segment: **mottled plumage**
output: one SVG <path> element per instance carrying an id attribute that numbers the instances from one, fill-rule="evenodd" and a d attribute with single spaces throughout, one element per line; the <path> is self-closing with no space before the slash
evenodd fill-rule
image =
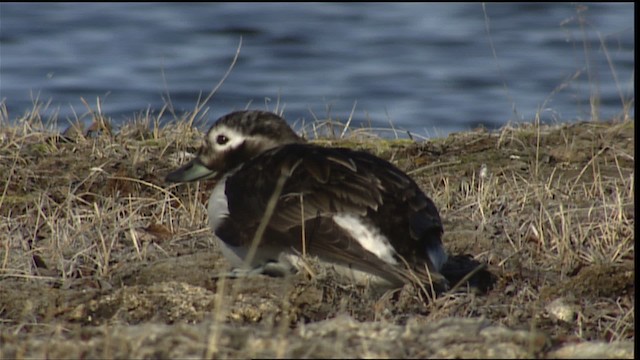
<path id="1" fill-rule="evenodd" d="M 273 213 L 267 213 L 268 221 L 249 267 L 268 270 L 270 264 L 298 265 L 296 256 L 304 251 L 336 267 L 342 273 L 353 272 L 355 280 L 395 286 L 418 279 L 444 288 L 447 282 L 439 273 L 447 258 L 441 242 L 443 227 L 435 204 L 426 196 L 412 179 L 392 164 L 369 153 L 343 148 L 328 148 L 307 143 L 295 134 L 283 119 L 273 113 L 260 111 L 238 111 L 219 118 L 208 132 L 204 143 L 195 159 L 167 176 L 167 181 L 178 182 L 215 178 L 218 182 L 209 201 L 209 224 L 221 243 L 224 253 L 235 266 L 240 266 L 262 221 L 271 198 L 277 199 Z"/>

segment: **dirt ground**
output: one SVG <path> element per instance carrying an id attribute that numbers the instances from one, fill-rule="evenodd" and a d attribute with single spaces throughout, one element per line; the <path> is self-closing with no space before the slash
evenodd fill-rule
<path id="1" fill-rule="evenodd" d="M 184 160 L 184 153 L 197 150 L 202 134 L 184 123 L 158 129 L 144 120 L 115 131 L 108 127 L 76 128 L 61 136 L 41 131 L 34 119 L 24 119 L 14 124 L 0 123 L 0 300 L 0 358 L 105 358 L 410 357 L 488 358 L 561 357 L 633 358 L 635 337 L 634 200 L 634 122 L 590 122 L 549 126 L 523 125 L 492 131 L 480 129 L 425 141 L 376 139 L 354 129 L 343 140 L 319 139 L 321 145 L 356 147 L 388 159 L 407 172 L 438 205 L 445 225 L 444 244 L 451 255 L 468 256 L 487 264 L 496 281 L 487 291 L 464 287 L 427 302 L 413 286 L 382 294 L 343 282 L 333 273 L 311 266 L 312 271 L 287 278 L 260 276 L 232 279 L 215 276 L 228 270 L 207 226 L 205 204 L 214 183 L 168 185 L 162 178 Z"/>

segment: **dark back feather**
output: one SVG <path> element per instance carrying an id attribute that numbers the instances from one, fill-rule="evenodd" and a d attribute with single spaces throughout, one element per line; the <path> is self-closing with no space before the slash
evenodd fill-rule
<path id="1" fill-rule="evenodd" d="M 331 217 L 338 213 L 354 214 L 379 227 L 380 231 L 392 242 L 398 254 L 418 271 L 424 273 L 425 264 L 432 272 L 434 268 L 426 253 L 427 248 L 441 246 L 442 224 L 435 203 L 424 194 L 413 180 L 392 164 L 369 153 L 342 148 L 326 148 L 308 144 L 300 143 L 286 145 L 269 150 L 248 161 L 227 180 L 226 193 L 230 215 L 226 225 L 227 229 L 222 228 L 216 233 L 224 240 L 239 246 L 243 242 L 250 242 L 262 218 L 272 192 L 280 176 L 286 176 L 286 181 L 262 241 L 284 242 L 300 251 L 301 228 L 305 228 L 306 250 L 321 257 L 344 257 L 344 263 L 361 263 L 366 271 L 377 272 L 394 279 L 407 278 L 372 254 L 367 258 L 362 258 L 362 253 L 367 253 L 358 243 L 346 238 L 332 222 Z M 225 239 L 224 235 L 231 227 L 236 235 L 241 232 L 245 235 L 239 239 Z"/>

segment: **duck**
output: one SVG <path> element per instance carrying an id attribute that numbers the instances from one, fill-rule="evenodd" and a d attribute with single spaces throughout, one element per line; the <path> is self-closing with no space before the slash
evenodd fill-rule
<path id="1" fill-rule="evenodd" d="M 217 181 L 208 201 L 208 223 L 222 253 L 236 270 L 247 273 L 281 276 L 302 270 L 306 257 L 313 257 L 356 283 L 385 288 L 400 287 L 408 283 L 428 284 L 433 289 L 447 289 L 447 280 L 440 273 L 448 257 L 443 245 L 443 225 L 436 205 L 407 174 L 391 163 L 368 152 L 342 147 L 328 147 L 308 142 L 291 128 L 284 118 L 272 112 L 259 110 L 233 111 L 217 119 L 207 131 L 201 146 L 192 160 L 166 175 L 165 181 L 169 183 L 184 183 L 211 179 Z"/>

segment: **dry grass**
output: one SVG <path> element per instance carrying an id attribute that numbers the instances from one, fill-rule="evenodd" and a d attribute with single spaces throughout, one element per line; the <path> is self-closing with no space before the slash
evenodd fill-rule
<path id="1" fill-rule="evenodd" d="M 146 325 L 137 336 L 148 341 L 144 334 L 158 331 L 185 337 L 185 323 L 200 326 L 204 334 L 190 349 L 175 353 L 176 346 L 154 356 L 245 357 L 281 357 L 301 355 L 349 356 L 343 352 L 355 332 L 301 349 L 294 341 L 310 341 L 305 329 L 345 314 L 360 322 L 360 329 L 383 325 L 400 334 L 451 318 L 477 318 L 515 330 L 538 330 L 546 340 L 527 334 L 524 355 L 544 356 L 566 344 L 594 341 L 615 342 L 634 340 L 634 120 L 549 126 L 534 124 L 503 128 L 498 132 L 471 131 L 429 141 L 375 139 L 360 130 L 333 124 L 318 122 L 302 127 L 311 139 L 333 133 L 335 137 L 314 140 L 323 145 L 363 148 L 391 161 L 410 174 L 438 205 L 445 223 L 445 245 L 452 254 L 468 254 L 487 263 L 499 279 L 493 290 L 483 296 L 470 291 L 444 295 L 426 306 L 409 287 L 392 296 L 369 294 L 368 290 L 336 283 L 331 274 L 303 275 L 289 279 L 213 279 L 213 275 L 228 268 L 211 241 L 204 204 L 214 184 L 165 185 L 164 175 L 184 161 L 185 154 L 198 148 L 202 134 L 191 127 L 195 116 L 186 116 L 180 123 L 158 127 L 157 115 L 143 114 L 133 123 L 114 131 L 99 108 L 93 112 L 94 125 L 85 130 L 78 126 L 64 136 L 45 130 L 37 108 L 22 118 L 10 121 L 5 111 L 0 111 L 0 304 L 2 357 L 27 357 L 61 354 L 63 346 L 73 346 L 73 339 L 89 338 L 101 343 L 79 342 L 74 353 L 99 355 L 155 357 L 121 335 Z M 389 343 L 386 349 L 367 332 L 351 356 L 434 356 L 437 352 L 416 351 L 425 345 L 402 342 L 406 352 L 396 353 L 397 344 Z M 267 338 L 229 335 L 244 328 L 261 329 L 272 335 Z M 120 341 L 124 343 L 116 350 L 107 343 Z M 473 356 L 464 351 L 452 356 Z"/>

